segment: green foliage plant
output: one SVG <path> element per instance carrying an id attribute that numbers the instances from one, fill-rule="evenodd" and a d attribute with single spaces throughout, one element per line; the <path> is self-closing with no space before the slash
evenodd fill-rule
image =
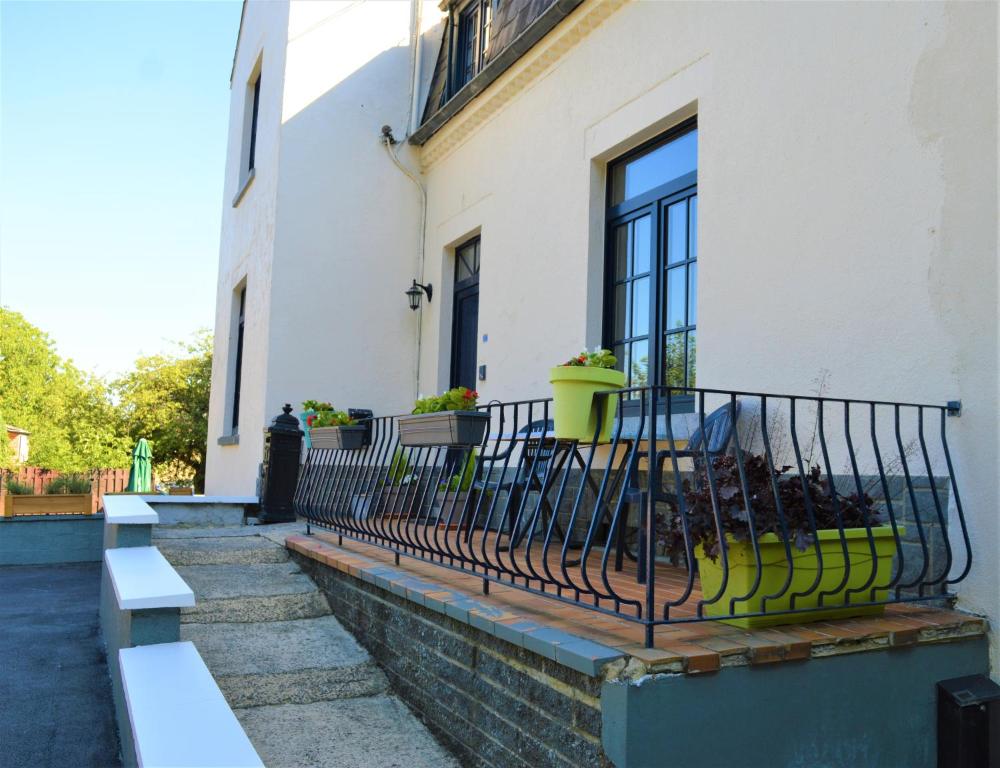
<path id="1" fill-rule="evenodd" d="M 34 490 L 32 485 L 12 480 L 8 480 L 6 484 L 6 490 L 9 495 L 34 495 Z"/>
<path id="2" fill-rule="evenodd" d="M 45 493 L 50 495 L 63 494 L 89 494 L 91 491 L 91 483 L 90 479 L 85 477 L 62 476 L 54 479 L 49 483 L 45 489 Z"/>
<path id="3" fill-rule="evenodd" d="M 474 410 L 478 399 L 478 392 L 464 387 L 455 387 L 440 395 L 417 399 L 412 414 L 423 414 L 449 411 Z"/>
<path id="4" fill-rule="evenodd" d="M 617 359 L 611 351 L 607 349 L 596 348 L 592 351 L 584 350 L 578 355 L 570 359 L 561 365 L 564 367 L 591 367 L 609 369 L 613 369 L 617 363 Z"/>
<path id="5" fill-rule="evenodd" d="M 311 428 L 342 426 L 350 426 L 356 423 L 346 412 L 335 409 L 330 403 L 307 400 L 303 402 L 303 411 L 314 411 L 307 418 L 307 425 Z"/>
<path id="6" fill-rule="evenodd" d="M 441 483 L 439 487 L 443 492 L 445 490 L 453 492 L 467 492 L 471 487 L 475 474 L 477 454 L 476 450 L 473 449 L 469 451 L 460 471 L 455 473 L 446 481 Z"/>

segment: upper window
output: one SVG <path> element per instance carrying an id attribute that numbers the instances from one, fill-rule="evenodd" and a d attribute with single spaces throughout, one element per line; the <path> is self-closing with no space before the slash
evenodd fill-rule
<path id="1" fill-rule="evenodd" d="M 618 367 L 627 373 L 628 386 L 663 385 L 675 387 L 695 387 L 696 383 L 697 309 L 697 127 L 692 121 L 613 163 L 609 168 L 605 342 L 618 357 Z"/>
<path id="2" fill-rule="evenodd" d="M 250 121 L 247 173 L 255 168 L 255 156 L 260 93 L 261 77 L 259 71 L 252 85 L 252 103 Z"/>
<path id="3" fill-rule="evenodd" d="M 457 47 L 456 51 L 453 82 L 453 90 L 457 91 L 474 77 L 482 69 L 485 64 L 489 46 L 494 4 L 495 0 L 473 0 L 459 12 L 457 27 Z"/>

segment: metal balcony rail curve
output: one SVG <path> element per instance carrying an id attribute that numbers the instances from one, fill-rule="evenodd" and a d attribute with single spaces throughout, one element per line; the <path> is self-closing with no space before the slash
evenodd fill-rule
<path id="1" fill-rule="evenodd" d="M 308 449 L 294 496 L 295 512 L 313 526 L 401 555 L 481 577 L 484 593 L 496 582 L 644 625 L 647 646 L 657 625 L 718 619 L 766 623 L 793 613 L 808 619 L 877 610 L 884 604 L 947 598 L 972 567 L 971 545 L 947 440 L 948 406 L 692 388 L 640 387 L 598 395 L 615 399 L 614 420 L 603 441 L 599 422 L 591 441 L 565 440 L 555 435 L 551 399 L 488 403 L 478 409 L 490 419 L 478 445 L 404 446 L 397 416 L 371 418 L 366 444 L 358 450 Z"/>

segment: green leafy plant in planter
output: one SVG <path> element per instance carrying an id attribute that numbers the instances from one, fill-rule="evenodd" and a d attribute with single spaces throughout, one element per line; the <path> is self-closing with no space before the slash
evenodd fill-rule
<path id="1" fill-rule="evenodd" d="M 367 430 L 346 412 L 334 408 L 330 403 L 308 400 L 303 402 L 303 410 L 307 413 L 306 424 L 310 438 L 309 443 L 310 447 L 318 449 L 358 450 L 367 445 Z"/>
<path id="2" fill-rule="evenodd" d="M 356 423 L 346 412 L 335 409 L 330 403 L 320 402 L 313 400 L 303 401 L 303 410 L 315 412 L 307 417 L 307 425 L 311 428 L 317 428 L 337 426 L 350 426 Z"/>
<path id="3" fill-rule="evenodd" d="M 599 392 L 612 392 L 625 386 L 625 373 L 616 369 L 617 359 L 610 350 L 598 348 L 592 351 L 585 351 L 550 370 L 550 382 L 553 387 L 553 415 L 555 435 L 561 439 L 590 442 L 597 436 L 598 442 L 608 442 L 618 398 L 610 395 L 604 398 L 596 397 Z M 601 433 L 597 434 L 599 421 Z"/>
<path id="4" fill-rule="evenodd" d="M 464 387 L 455 387 L 440 395 L 417 399 L 412 414 L 424 414 L 451 411 L 474 410 L 478 399 L 478 392 Z"/>
<path id="5" fill-rule="evenodd" d="M 50 495 L 59 494 L 89 494 L 91 491 L 91 482 L 89 478 L 66 476 L 62 476 L 52 480 L 45 489 L 45 493 Z"/>
<path id="6" fill-rule="evenodd" d="M 840 494 L 816 465 L 809 467 L 805 477 L 789 473 L 791 466 L 769 467 L 766 457 L 758 454 L 743 454 L 743 472 L 752 512 L 752 528 L 760 552 L 759 561 L 750 535 L 751 519 L 745 499 L 738 460 L 733 454 L 711 459 L 719 510 L 717 521 L 707 469 L 701 465 L 682 485 L 686 514 L 683 521 L 676 509 L 660 541 L 675 558 L 686 555 L 684 521 L 698 567 L 705 600 L 713 600 L 726 585 L 718 599 L 705 605 L 706 616 L 736 616 L 725 621 L 740 627 L 754 627 L 882 612 L 884 606 L 851 606 L 885 599 L 884 585 L 889 582 L 897 543 L 891 527 L 883 524 L 873 501 L 866 493 Z M 790 614 L 738 617 L 742 614 L 821 608 L 808 614 Z M 723 562 L 719 526 L 726 541 L 726 558 Z M 790 551 L 792 578 L 786 587 Z M 869 527 L 876 554 L 872 558 Z M 820 607 L 819 594 L 828 593 Z M 779 500 L 784 517 L 783 527 L 778 504 Z"/>
<path id="7" fill-rule="evenodd" d="M 428 446 L 471 446 L 481 444 L 489 419 L 489 413 L 475 410 L 479 393 L 466 387 L 455 387 L 440 395 L 417 399 L 411 414 L 397 418 L 400 444 L 407 447 Z"/>
<path id="8" fill-rule="evenodd" d="M 34 489 L 32 485 L 12 480 L 9 480 L 5 485 L 7 493 L 11 495 L 34 495 Z"/>

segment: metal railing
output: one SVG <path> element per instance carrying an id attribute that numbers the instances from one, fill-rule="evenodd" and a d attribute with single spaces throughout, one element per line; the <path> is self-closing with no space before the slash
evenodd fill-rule
<path id="1" fill-rule="evenodd" d="M 551 399 L 482 405 L 490 422 L 476 446 L 407 446 L 400 441 L 399 417 L 373 418 L 368 443 L 360 450 L 308 450 L 296 491 L 294 509 L 312 525 L 406 556 L 478 576 L 485 592 L 495 581 L 646 625 L 646 644 L 651 644 L 655 625 L 719 619 L 764 623 L 788 614 L 838 615 L 876 610 L 886 603 L 940 599 L 971 570 L 971 547 L 946 435 L 948 406 L 702 389 L 634 388 L 598 396 L 616 399 L 615 419 L 603 442 L 599 423 L 591 441 L 563 440 L 555 434 Z"/>

